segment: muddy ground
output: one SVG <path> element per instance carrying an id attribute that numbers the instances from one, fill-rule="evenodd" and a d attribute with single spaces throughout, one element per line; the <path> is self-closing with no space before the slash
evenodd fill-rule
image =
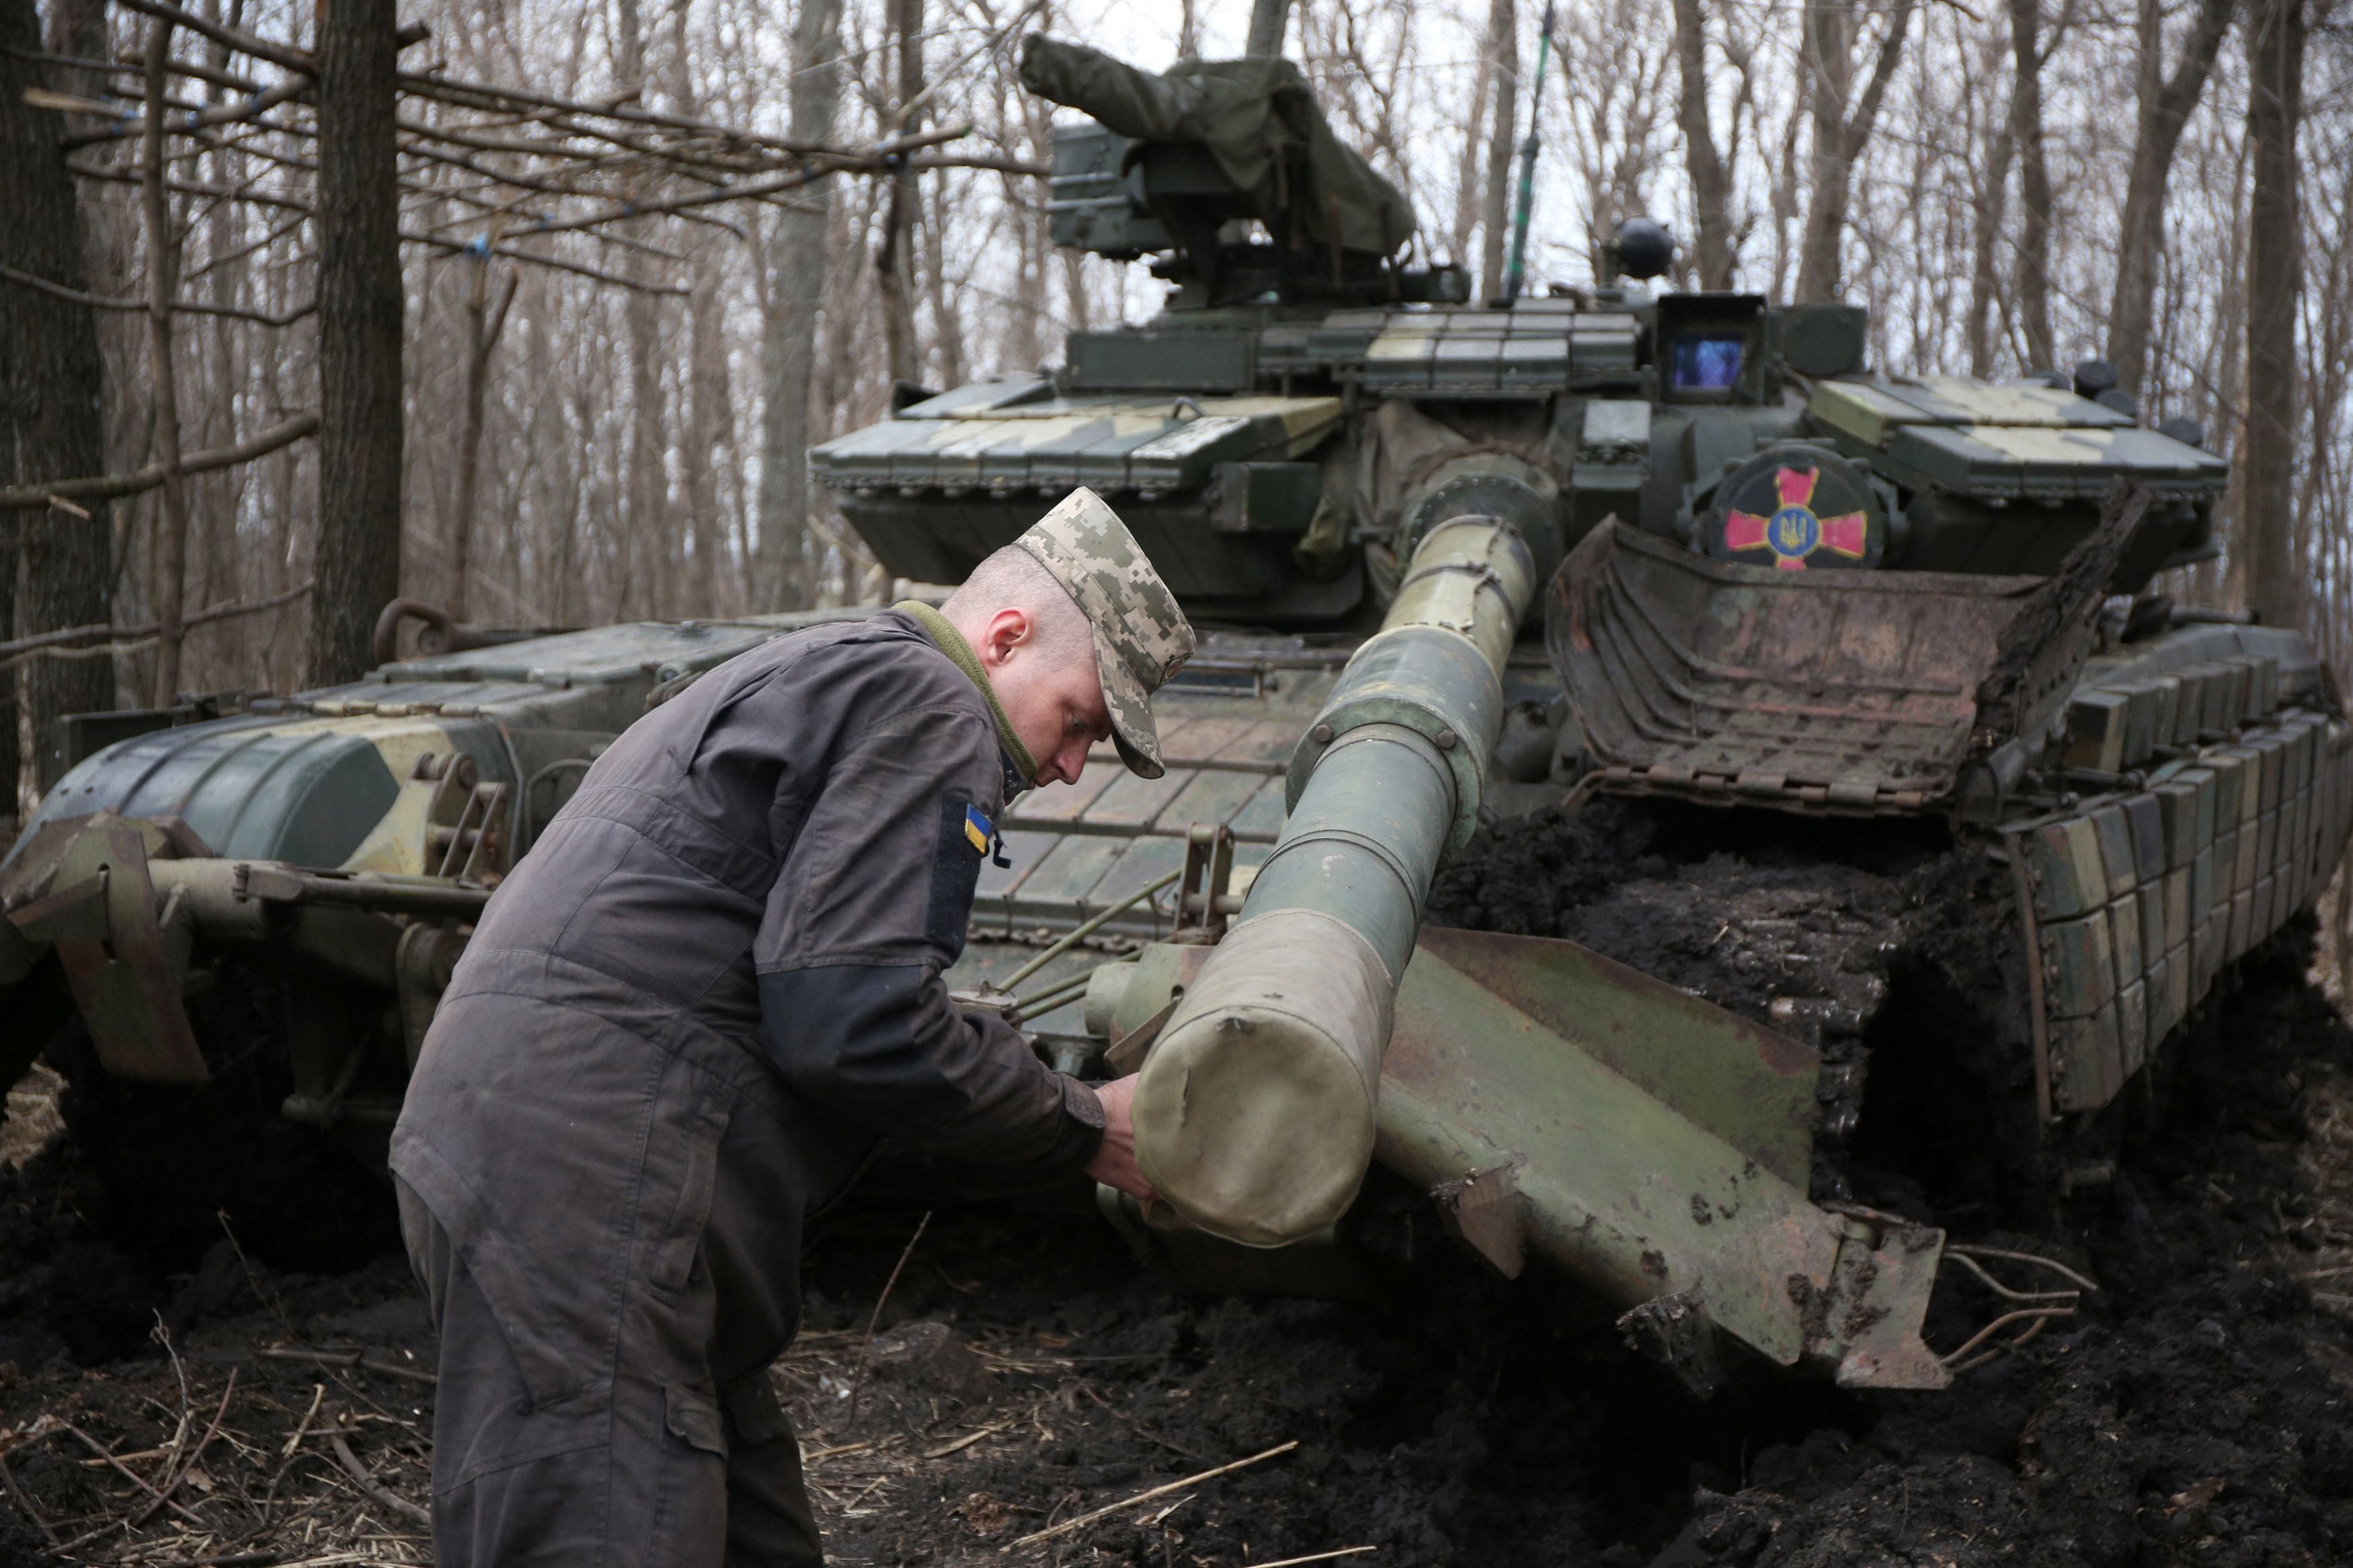
<path id="1" fill-rule="evenodd" d="M 1699 1405 L 1625 1351 L 1591 1303 L 1538 1268 L 1507 1285 L 1448 1250 L 1379 1277 L 1380 1300 L 1199 1296 L 1139 1269 L 1081 1190 L 969 1206 L 881 1193 L 818 1234 L 808 1256 L 809 1331 L 776 1373 L 800 1426 L 832 1560 L 848 1563 L 1115 1563 L 1230 1568 L 1366 1547 L 1337 1561 L 1403 1565 L 2327 1563 L 2353 1558 L 2353 1031 L 2285 943 L 2170 1047 L 2168 1081 L 2116 1119 L 2115 1172 L 2021 1226 L 2016 1213 L 1915 1173 L 1872 1172 L 1968 1238 L 2053 1255 L 2098 1281 L 2079 1313 L 1937 1394 L 1865 1396 L 1758 1374 Z M 414 1510 L 426 1498 L 432 1348 L 420 1304 L 396 1257 L 322 1278 L 269 1265 L 225 1236 L 201 1257 L 167 1261 L 115 1247 L 85 1217 L 105 1208 L 68 1138 L 0 1167 L 0 1563 L 430 1563 Z M 1708 864 L 1600 817 L 1618 853 L 1596 853 L 1587 896 L 1544 910 L 1553 923 L 1612 901 L 1684 910 L 1700 893 L 1763 921 L 1752 900 L 1804 900 L 1800 880 L 1762 853 Z M 1825 923 L 1892 921 L 1943 876 L 1933 844 L 1860 858 Z M 1507 892 L 1534 882 L 1470 867 L 1440 890 L 1455 918 L 1537 930 Z M 1949 1348 L 1989 1314 L 1989 1299 L 1966 1281 L 1940 1290 L 1930 1337 Z M 1657 963 L 1696 963 L 1729 921 L 1673 944 L 1661 921 Z M 11 1110 L 40 1114 L 37 1083 Z"/>

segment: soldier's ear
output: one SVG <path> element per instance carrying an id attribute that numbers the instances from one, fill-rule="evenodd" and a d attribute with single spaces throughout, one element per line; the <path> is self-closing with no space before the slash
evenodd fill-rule
<path id="1" fill-rule="evenodd" d="M 1016 649 L 1034 640 L 1034 617 L 1027 611 L 1017 606 L 1007 606 L 993 613 L 985 626 L 979 647 L 976 650 L 985 667 L 993 668 L 1003 665 L 1012 658 Z"/>

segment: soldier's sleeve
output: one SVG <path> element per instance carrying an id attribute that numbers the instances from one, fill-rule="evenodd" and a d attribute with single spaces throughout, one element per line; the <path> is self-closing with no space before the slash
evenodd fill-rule
<path id="1" fill-rule="evenodd" d="M 764 1045 L 785 1079 L 808 1102 L 876 1133 L 915 1138 L 964 1158 L 1072 1168 L 1091 1160 L 1102 1136 L 1103 1111 L 1092 1089 L 1046 1068 L 1017 1032 L 995 1015 L 965 1016 L 950 1004 L 941 973 L 960 955 L 986 839 L 979 803 L 994 802 L 997 749 L 987 723 L 965 704 L 894 712 L 860 728 L 839 752 L 807 806 L 754 942 Z"/>

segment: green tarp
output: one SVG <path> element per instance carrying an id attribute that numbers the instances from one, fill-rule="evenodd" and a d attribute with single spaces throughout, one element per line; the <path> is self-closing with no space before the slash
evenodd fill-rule
<path id="1" fill-rule="evenodd" d="M 1201 145 L 1269 216 L 1286 211 L 1308 241 L 1388 257 L 1403 247 L 1415 227 L 1410 206 L 1398 188 L 1334 135 L 1297 65 L 1272 56 L 1182 63 L 1163 75 L 1146 73 L 1093 49 L 1034 34 L 1025 41 L 1019 77 L 1027 89 L 1089 115 L 1112 132 L 1141 141 Z M 1301 148 L 1304 154 L 1303 179 L 1293 159 L 1287 184 L 1277 164 Z"/>

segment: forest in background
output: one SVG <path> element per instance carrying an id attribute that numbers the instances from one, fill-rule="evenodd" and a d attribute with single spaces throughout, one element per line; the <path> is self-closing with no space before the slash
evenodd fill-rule
<path id="1" fill-rule="evenodd" d="M 1462 260 L 1491 287 L 1501 262 L 1512 152 L 1537 113 L 1543 140 L 1528 268 L 1535 285 L 1584 283 L 1620 217 L 1656 216 L 1680 240 L 1676 282 L 1868 304 L 1876 367 L 2004 376 L 2106 356 L 2150 421 L 2187 415 L 2234 464 L 2223 558 L 2176 591 L 2307 624 L 2341 670 L 2352 647 L 2353 104 L 2334 0 L 1577 0 L 1551 13 L 1552 66 L 1534 79 L 1542 10 L 1528 0 L 1409 5 L 1391 0 L 574 0 L 0 1 L 0 336 L 1 774 L 34 798 L 46 726 L 56 713 L 349 677 L 388 587 L 490 625 L 556 626 L 878 600 L 890 587 L 805 474 L 807 446 L 881 416 L 897 382 L 933 387 L 1055 361 L 1064 331 L 1148 318 L 1162 290 L 1141 268 L 1052 249 L 1042 179 L 1053 112 L 1014 80 L 1020 37 L 1048 30 L 1152 68 L 1242 52 L 1250 27 L 1276 25 L 1340 131 L 1411 197 L 1419 258 Z M 398 146 L 391 178 L 335 162 L 370 135 Z M 396 383 L 338 375 L 392 352 Z"/>

